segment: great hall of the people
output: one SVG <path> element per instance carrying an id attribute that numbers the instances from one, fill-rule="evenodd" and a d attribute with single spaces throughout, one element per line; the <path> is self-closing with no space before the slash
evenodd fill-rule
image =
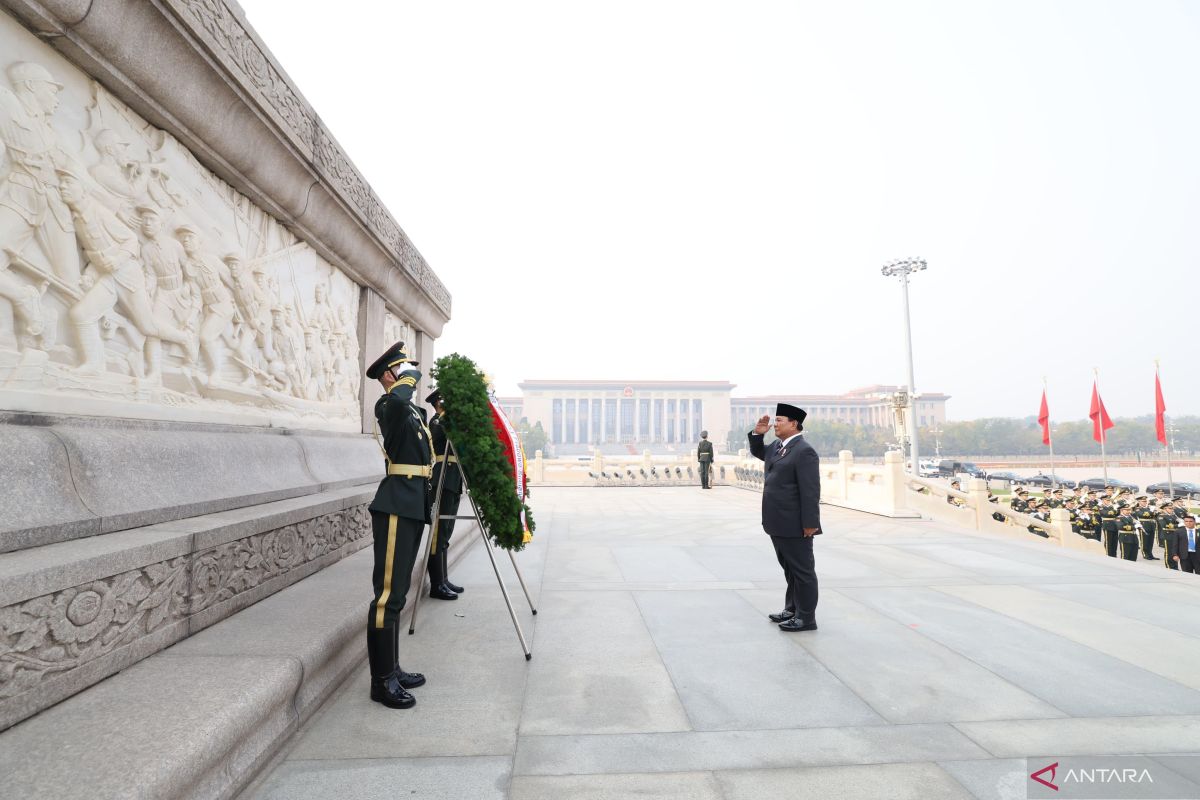
<path id="1" fill-rule="evenodd" d="M 809 424 L 826 420 L 865 426 L 892 427 L 894 411 L 894 395 L 902 387 L 875 385 L 854 389 L 840 395 L 804 395 L 732 396 L 737 385 L 724 381 L 527 380 L 517 385 L 522 396 L 498 398 L 511 420 L 527 419 L 531 426 L 540 422 L 558 453 L 586 450 L 591 445 L 615 444 L 669 450 L 675 445 L 696 443 L 701 430 L 708 430 L 710 439 L 722 450 L 730 430 L 749 430 L 760 416 L 773 413 L 777 402 L 797 403 L 809 413 Z M 918 426 L 925 427 L 946 421 L 945 405 L 950 395 L 920 392 L 916 410 Z"/>

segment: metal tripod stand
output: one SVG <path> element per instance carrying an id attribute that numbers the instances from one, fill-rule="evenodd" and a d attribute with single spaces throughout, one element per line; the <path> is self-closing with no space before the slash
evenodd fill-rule
<path id="1" fill-rule="evenodd" d="M 477 506 L 471 494 L 468 480 L 451 441 L 447 441 L 445 459 L 437 483 L 432 511 L 433 522 L 430 526 L 430 544 L 425 547 L 421 575 L 422 589 L 416 593 L 409 631 L 410 635 L 414 634 L 423 591 L 423 584 L 427 571 L 431 550 L 437 540 L 438 528 L 442 520 L 475 520 L 488 555 L 526 660 L 532 660 L 532 654 L 518 620 L 505 583 L 499 572 L 493 549 Z M 471 504 L 473 515 L 441 515 L 441 504 L 446 472 L 452 466 L 458 470 L 462 481 L 463 493 Z M 533 615 L 538 613 L 512 551 L 508 551 L 512 565 Z"/>

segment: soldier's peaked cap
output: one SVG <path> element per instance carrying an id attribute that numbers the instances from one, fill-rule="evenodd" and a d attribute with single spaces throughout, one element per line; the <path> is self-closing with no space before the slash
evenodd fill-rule
<path id="1" fill-rule="evenodd" d="M 442 396 L 439 389 L 434 389 L 425 399 L 426 403 L 431 406 L 436 406 L 442 402 Z"/>
<path id="2" fill-rule="evenodd" d="M 403 363 L 409 363 L 415 366 L 419 364 L 408 357 L 405 344 L 401 341 L 394 344 L 369 367 L 366 372 L 366 377 L 372 380 L 378 380 L 385 370 Z"/>
<path id="3" fill-rule="evenodd" d="M 785 417 L 796 420 L 798 423 L 802 424 L 807 414 L 803 409 L 793 405 L 785 403 L 777 403 L 776 416 L 781 417 Z"/>

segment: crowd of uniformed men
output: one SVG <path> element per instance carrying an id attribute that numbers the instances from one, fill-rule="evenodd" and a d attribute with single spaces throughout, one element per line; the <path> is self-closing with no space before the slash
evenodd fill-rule
<path id="1" fill-rule="evenodd" d="M 1068 511 L 1072 532 L 1102 542 L 1108 556 L 1128 560 L 1160 560 L 1166 568 L 1200 574 L 1200 558 L 1197 549 L 1200 532 L 1196 526 L 1196 515 L 1189 510 L 1186 498 L 1169 499 L 1164 491 L 1134 496 L 1133 491 L 1110 486 L 1100 491 L 1079 487 L 1072 489 L 1056 488 L 1047 490 L 1043 496 L 1034 496 L 1025 488 L 1016 488 L 1010 503 L 1011 510 L 1048 523 L 1051 509 L 1062 508 Z M 1046 538 L 1050 535 L 1040 528 L 1030 524 L 1029 532 Z M 948 494 L 947 502 L 962 506 L 963 500 Z M 1009 520 L 1001 511 L 995 511 L 992 516 L 999 521 Z M 999 498 L 989 492 L 989 501 L 999 504 Z M 958 481 L 951 481 L 952 488 L 958 489 Z M 1155 542 L 1162 552 L 1155 555 Z"/>

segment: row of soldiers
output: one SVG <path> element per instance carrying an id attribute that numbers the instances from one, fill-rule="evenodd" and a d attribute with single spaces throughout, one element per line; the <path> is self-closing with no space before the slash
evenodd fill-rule
<path id="1" fill-rule="evenodd" d="M 1017 489 L 1010 504 L 1011 510 L 1048 522 L 1052 508 L 1063 508 L 1068 512 L 1072 531 L 1082 536 L 1102 542 L 1108 556 L 1136 562 L 1139 555 L 1146 560 L 1159 560 L 1154 551 L 1155 540 L 1163 550 L 1161 559 L 1165 567 L 1193 572 L 1200 566 L 1191 557 L 1195 552 L 1194 517 L 1189 510 L 1185 498 L 1169 499 L 1164 491 L 1134 497 L 1133 491 L 1110 486 L 1101 491 L 1078 487 L 1072 490 L 1054 489 L 1040 498 L 1031 496 L 1027 489 Z M 1029 526 L 1030 533 L 1048 538 L 1049 534 L 1034 526 Z M 1006 519 L 998 510 L 992 517 L 1002 521 Z M 993 503 L 999 499 L 989 495 Z"/>

